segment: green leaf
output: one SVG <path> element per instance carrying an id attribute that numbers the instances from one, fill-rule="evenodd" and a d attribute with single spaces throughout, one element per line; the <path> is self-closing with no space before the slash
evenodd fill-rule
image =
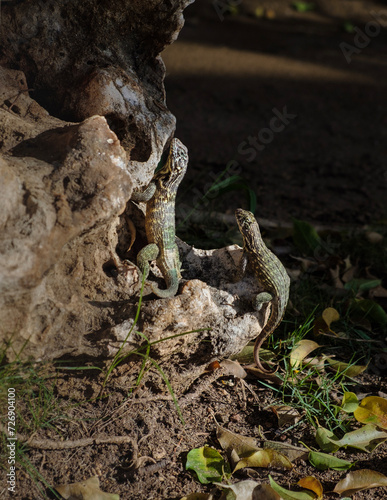
<path id="1" fill-rule="evenodd" d="M 353 291 L 356 293 L 359 291 L 368 291 L 381 285 L 382 284 L 382 280 L 378 279 L 353 279 L 344 284 L 344 289 Z"/>
<path id="2" fill-rule="evenodd" d="M 347 413 L 352 413 L 356 410 L 359 405 L 359 402 L 357 396 L 352 392 L 345 392 L 343 396 L 343 398 L 341 406 L 342 411 L 346 412 Z"/>
<path id="3" fill-rule="evenodd" d="M 329 453 L 337 451 L 341 447 L 335 443 L 338 439 L 333 432 L 323 427 L 319 427 L 316 432 L 316 441 L 322 451 Z"/>
<path id="4" fill-rule="evenodd" d="M 355 25 L 350 21 L 345 21 L 342 26 L 343 26 L 344 31 L 346 31 L 348 33 L 353 33 L 354 31 Z"/>
<path id="5" fill-rule="evenodd" d="M 368 424 L 361 428 L 351 432 L 346 433 L 343 438 L 337 441 L 337 444 L 341 447 L 350 447 L 362 450 L 362 451 L 369 452 L 373 451 L 376 447 L 387 439 L 387 432 L 379 431 L 373 424 Z"/>
<path id="6" fill-rule="evenodd" d="M 350 311 L 353 311 L 363 313 L 364 316 L 369 317 L 378 324 L 382 326 L 387 326 L 387 314 L 385 310 L 381 306 L 375 302 L 369 299 L 354 299 L 351 303 L 350 307 Z"/>
<path id="7" fill-rule="evenodd" d="M 309 453 L 309 462 L 315 467 L 319 470 L 325 470 L 329 469 L 338 470 L 347 470 L 353 466 L 354 464 L 348 461 L 340 459 L 331 455 L 319 452 L 313 452 L 313 451 Z"/>
<path id="8" fill-rule="evenodd" d="M 317 496 L 313 493 L 305 490 L 301 491 L 291 491 L 284 488 L 279 485 L 274 481 L 269 474 L 270 485 L 273 490 L 280 495 L 283 500 L 313 500 Z"/>
<path id="9" fill-rule="evenodd" d="M 221 481 L 224 477 L 228 478 L 231 474 L 229 465 L 223 458 L 218 451 L 212 448 L 207 446 L 191 450 L 187 455 L 186 470 L 191 470 L 196 473 L 199 481 L 203 484 L 207 484 Z"/>
<path id="10" fill-rule="evenodd" d="M 350 447 L 362 450 L 362 451 L 369 452 L 373 451 L 376 447 L 387 439 L 387 432 L 379 431 L 373 424 L 368 424 L 359 429 L 346 433 L 340 440 L 330 431 L 322 427 L 319 427 L 316 433 L 316 440 L 320 447 L 325 452 L 334 452 L 343 447 Z"/>
<path id="11" fill-rule="evenodd" d="M 314 227 L 308 223 L 300 220 L 294 219 L 293 222 L 293 239 L 294 243 L 299 250 L 305 255 L 314 256 L 322 247 L 322 241 Z"/>
<path id="12" fill-rule="evenodd" d="M 315 4 L 311 2 L 300 1 L 296 1 L 292 3 L 292 7 L 298 12 L 302 12 L 301 13 L 315 10 Z"/>

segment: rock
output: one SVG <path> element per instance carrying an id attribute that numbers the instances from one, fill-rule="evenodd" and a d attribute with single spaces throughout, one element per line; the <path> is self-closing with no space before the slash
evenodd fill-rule
<path id="1" fill-rule="evenodd" d="M 176 37 L 182 25 L 182 11 L 188 0 L 136 2 L 111 0 L 108 6 L 89 0 L 73 0 L 61 4 L 53 0 L 10 2 L 3 5 L 0 32 L 0 159 L 2 211 L 0 215 L 0 339 L 9 342 L 8 358 L 55 359 L 59 358 L 106 359 L 139 348 L 146 336 L 152 344 L 152 357 L 165 358 L 174 354 L 199 367 L 213 359 L 228 356 L 242 349 L 247 342 L 259 334 L 269 312 L 252 313 L 251 298 L 257 291 L 257 281 L 247 278 L 238 283 L 232 283 L 240 247 L 208 251 L 194 249 L 179 240 L 184 272 L 178 296 L 167 299 L 155 299 L 146 284 L 137 324 L 133 322 L 138 308 L 141 278 L 134 264 L 138 250 L 145 244 L 143 207 L 129 202 L 133 190 L 140 190 L 147 185 L 174 130 L 175 119 L 166 107 L 163 81 L 165 70 L 159 52 Z M 188 369 L 181 379 L 193 377 L 194 369 Z M 150 281 L 161 277 L 156 267 Z"/>

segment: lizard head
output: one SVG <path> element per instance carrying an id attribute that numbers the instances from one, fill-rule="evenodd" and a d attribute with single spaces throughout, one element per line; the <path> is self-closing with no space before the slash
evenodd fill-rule
<path id="1" fill-rule="evenodd" d="M 170 146 L 168 158 L 165 164 L 157 173 L 155 177 L 166 187 L 171 188 L 175 184 L 179 184 L 186 172 L 188 163 L 188 150 L 179 139 L 173 138 Z"/>
<path id="2" fill-rule="evenodd" d="M 259 231 L 259 227 L 257 222 L 253 214 L 249 211 L 239 208 L 235 210 L 235 214 L 238 226 L 243 238 L 245 245 L 253 247 L 252 243 L 254 239 Z"/>
<path id="3" fill-rule="evenodd" d="M 235 214 L 236 218 L 240 231 L 243 233 L 250 230 L 250 229 L 252 225 L 256 224 L 256 220 L 252 212 L 239 208 L 235 210 Z"/>

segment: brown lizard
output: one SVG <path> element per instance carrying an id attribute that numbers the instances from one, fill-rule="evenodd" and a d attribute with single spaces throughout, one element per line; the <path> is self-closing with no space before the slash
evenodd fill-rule
<path id="1" fill-rule="evenodd" d="M 271 300 L 271 309 L 270 316 L 267 323 L 256 340 L 254 348 L 254 360 L 258 367 L 265 373 L 271 373 L 262 366 L 259 356 L 259 352 L 263 343 L 273 332 L 282 320 L 288 302 L 290 279 L 283 265 L 276 255 L 268 249 L 262 239 L 259 226 L 254 216 L 251 212 L 241 209 L 237 209 L 235 214 L 238 225 L 243 238 L 243 252 L 239 266 L 240 266 L 239 273 L 241 277 L 245 273 L 248 262 L 254 273 L 267 292 L 259 293 L 255 298 L 255 307 L 258 311 L 264 302 Z"/>
<path id="2" fill-rule="evenodd" d="M 145 275 L 145 280 L 149 273 L 150 266 L 149 262 L 156 259 L 156 263 L 163 275 L 167 288 L 162 290 L 155 284 L 150 285 L 153 291 L 159 297 L 171 297 L 176 294 L 181 276 L 180 271 L 181 266 L 178 249 L 175 240 L 175 200 L 178 187 L 186 172 L 188 161 L 188 151 L 178 138 L 174 138 L 171 144 L 167 161 L 161 169 L 156 172 L 150 184 L 143 193 L 134 195 L 135 201 L 147 201 L 146 209 L 145 226 L 148 244 L 138 253 L 137 260 L 138 267 Z"/>

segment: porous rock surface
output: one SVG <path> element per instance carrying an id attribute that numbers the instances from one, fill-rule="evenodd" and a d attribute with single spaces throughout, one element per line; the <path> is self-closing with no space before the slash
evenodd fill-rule
<path id="1" fill-rule="evenodd" d="M 143 210 L 129 201 L 133 190 L 140 190 L 149 182 L 166 144 L 173 135 L 176 120 L 166 107 L 163 81 L 165 70 L 159 52 L 175 39 L 183 24 L 182 10 L 191 0 L 176 0 L 172 2 L 112 0 L 108 3 L 89 0 L 26 0 L 3 4 L 0 32 L 0 156 L 2 210 L 0 214 L 0 339 L 10 343 L 9 358 L 33 356 L 36 360 L 66 357 L 106 358 L 113 356 L 126 338 L 125 352 L 137 346 L 142 339 L 135 330 L 144 332 L 150 341 L 173 337 L 154 346 L 154 354 L 163 357 L 177 351 L 199 364 L 237 352 L 261 330 L 265 313 L 251 313 L 250 298 L 258 290 L 253 279 L 233 284 L 233 276 L 240 251 L 239 247 L 210 251 L 196 250 L 179 241 L 185 278 L 176 297 L 156 300 L 146 285 L 138 323 L 127 338 L 135 316 L 142 279 L 134 263 L 137 251 L 144 245 Z M 135 243 L 129 252 L 135 223 L 137 230 Z M 199 328 L 207 330 L 177 336 Z"/>

